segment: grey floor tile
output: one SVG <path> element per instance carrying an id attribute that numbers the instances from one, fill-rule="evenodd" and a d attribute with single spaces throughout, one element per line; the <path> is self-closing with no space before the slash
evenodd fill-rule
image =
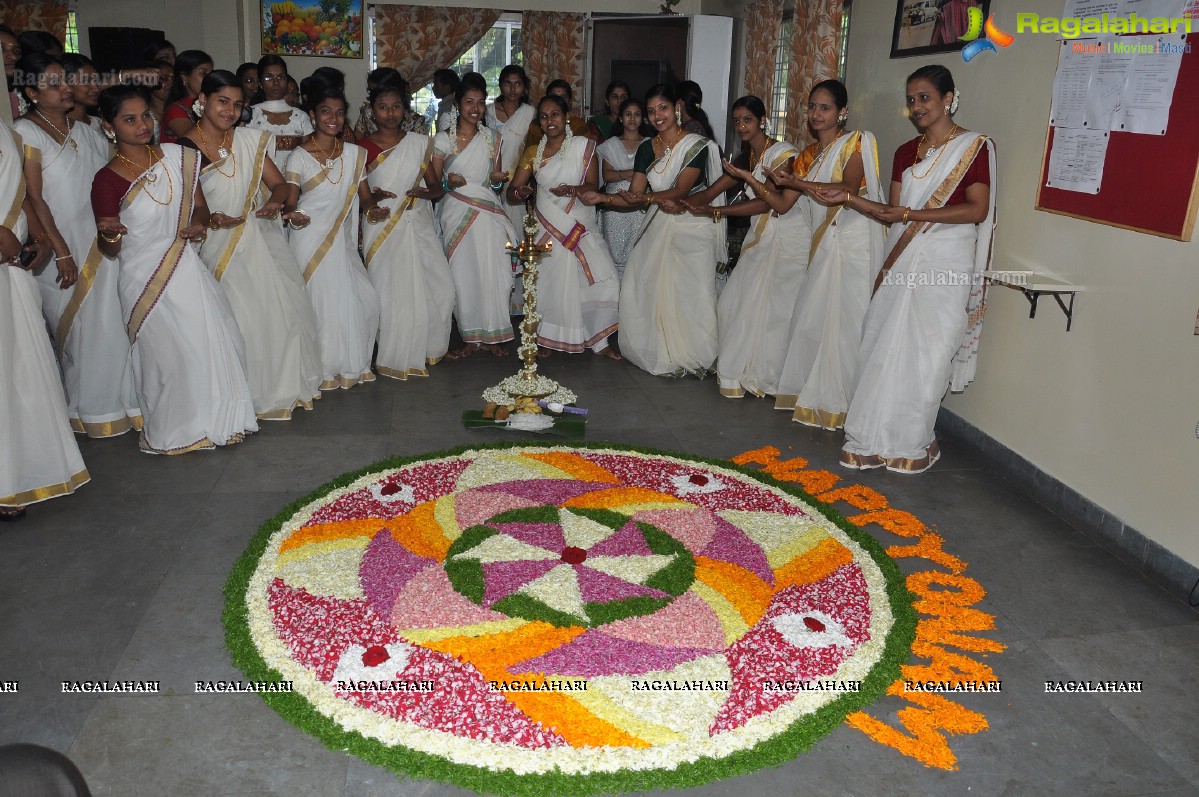
<path id="1" fill-rule="evenodd" d="M 1030 636 L 1041 639 L 1188 624 L 1196 621 L 1197 614 L 1146 581 L 1099 547 L 1067 544 L 1052 536 L 1016 547 L 993 541 L 987 554 L 974 556 L 969 573 L 982 583 L 996 606 Z"/>
<path id="2" fill-rule="evenodd" d="M 287 506 L 307 494 L 296 489 L 282 492 L 240 492 L 218 493 L 210 495 L 196 515 L 193 526 L 179 547 L 171 572 L 172 576 L 191 573 L 213 574 L 218 582 L 225 578 L 236 561 L 264 523 L 279 513 Z"/>
<path id="3" fill-rule="evenodd" d="M 83 773 L 94 795 L 118 797 L 160 797 L 167 795 L 215 797 L 241 797 L 245 795 L 285 795 L 289 797 L 328 797 L 343 794 L 348 755 L 326 749 L 314 738 L 294 730 L 255 695 L 193 695 L 189 696 L 111 697 L 102 699 L 90 715 L 68 753 Z"/>
<path id="4" fill-rule="evenodd" d="M 1185 776 L 1194 787 L 1199 785 L 1199 734 L 1194 715 L 1199 702 L 1196 697 L 1195 679 L 1199 674 L 1199 624 L 1043 640 L 1039 645 L 1075 680 L 1143 680 L 1143 693 L 1096 694 L 1092 697 L 1125 725 L 1134 736 L 1153 747 L 1161 758 Z"/>
<path id="5" fill-rule="evenodd" d="M 94 440 L 80 439 L 80 450 L 93 481 L 79 490 L 77 498 L 93 493 L 111 501 L 114 495 L 157 493 L 204 493 L 210 491 L 234 454 L 255 440 L 254 434 L 242 443 L 181 456 L 169 456 L 145 454 L 139 451 L 137 437 L 130 433 L 114 439 Z"/>
<path id="6" fill-rule="evenodd" d="M 20 684 L 21 693 L 0 695 L 0 745 L 20 743 L 38 744 L 65 753 L 70 747 L 90 712 L 98 702 L 98 698 L 75 694 L 61 694 L 61 684 L 53 683 L 47 678 L 21 678 Z"/>
<path id="7" fill-rule="evenodd" d="M 377 767 L 357 759 L 351 759 L 347 768 L 345 791 L 346 797 L 475 797 L 476 792 L 433 781 L 414 781 L 397 775 L 386 769 Z"/>
<path id="8" fill-rule="evenodd" d="M 164 695 L 193 695 L 196 681 L 237 680 L 243 676 L 234 666 L 225 647 L 221 614 L 224 603 L 223 574 L 176 570 L 167 575 L 154 595 L 137 629 L 111 673 L 113 680 L 155 680 L 159 682 Z"/>
<path id="9" fill-rule="evenodd" d="M 290 490 L 310 491 L 347 471 L 358 469 L 388 455 L 387 435 L 377 430 L 375 434 L 306 436 L 262 442 L 261 446 L 246 451 L 231 462 L 213 489 L 218 493 L 245 492 L 282 492 Z"/>

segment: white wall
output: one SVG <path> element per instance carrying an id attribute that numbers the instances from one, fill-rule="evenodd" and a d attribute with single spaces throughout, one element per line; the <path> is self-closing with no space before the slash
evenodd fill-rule
<path id="1" fill-rule="evenodd" d="M 887 175 L 895 147 L 915 134 L 902 114 L 904 77 L 924 63 L 944 63 L 962 90 L 959 124 L 990 134 L 998 144 L 998 221 L 994 268 L 1046 270 L 1089 289 L 1076 300 L 1073 330 L 1065 332 L 1065 319 L 1049 296 L 1042 299 L 1035 319 L 1028 319 L 1028 301 L 1013 289 L 993 288 L 983 335 L 977 381 L 963 395 L 947 398 L 946 407 L 1188 562 L 1199 565 L 1199 488 L 1199 442 L 1194 433 L 1199 414 L 1199 338 L 1193 335 L 1199 292 L 1199 243 L 1182 243 L 1034 210 L 1058 47 L 1051 35 L 1021 34 L 1005 51 L 985 53 L 966 64 L 956 52 L 935 57 L 888 59 L 896 0 L 854 0 L 847 79 L 852 124 L 874 131 L 879 136 L 880 159 Z M 1016 10 L 1060 17 L 1063 0 L 1024 0 L 1018 9 L 996 4 L 996 24 L 1012 32 Z M 1144 191 L 1152 191 L 1153 174 L 1146 174 Z"/>

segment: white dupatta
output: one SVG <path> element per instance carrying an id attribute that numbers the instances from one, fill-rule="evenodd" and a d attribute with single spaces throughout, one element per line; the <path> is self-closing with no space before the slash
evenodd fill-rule
<path id="1" fill-rule="evenodd" d="M 524 151 L 525 138 L 537 111 L 531 104 L 525 103 L 520 106 L 501 126 L 493 104 L 488 106 L 487 113 L 488 121 L 499 131 L 499 148 L 500 162 L 511 178 L 519 165 L 520 158 Z"/>

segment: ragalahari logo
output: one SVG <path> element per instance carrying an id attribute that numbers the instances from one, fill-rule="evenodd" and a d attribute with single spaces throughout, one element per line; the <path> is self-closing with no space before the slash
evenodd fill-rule
<path id="1" fill-rule="evenodd" d="M 964 61 L 968 62 L 978 55 L 987 50 L 998 52 L 997 48 L 1007 48 L 1014 40 L 1014 36 L 1003 31 L 995 25 L 993 15 L 989 16 L 984 25 L 982 11 L 979 7 L 970 7 L 968 11 L 969 27 L 966 34 L 959 36 L 960 40 L 968 42 L 961 51 Z M 986 38 L 979 39 L 979 36 L 985 30 Z"/>

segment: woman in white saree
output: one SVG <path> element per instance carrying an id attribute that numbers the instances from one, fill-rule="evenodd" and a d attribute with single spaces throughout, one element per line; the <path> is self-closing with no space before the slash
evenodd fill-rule
<path id="1" fill-rule="evenodd" d="M 558 96 L 546 96 L 539 104 L 539 123 L 545 134 L 540 144 L 527 150 L 509 190 L 510 199 L 523 202 L 535 193 L 529 181 L 536 178 L 536 214 L 540 227 L 539 243 L 552 245 L 539 267 L 537 311 L 541 318 L 538 328 L 538 345 L 553 350 L 578 353 L 587 348 L 612 359 L 622 359 L 607 340 L 617 327 L 617 308 L 620 286 L 607 246 L 598 232 L 595 208 L 580 202 L 581 196 L 598 188 L 598 158 L 593 140 L 573 136 L 568 125 L 568 104 Z"/>
<path id="2" fill-rule="evenodd" d="M 79 188 L 88 185 L 109 158 L 108 142 L 87 124 L 67 119 L 75 101 L 62 66 L 46 55 L 30 55 L 17 64 L 23 75 L 36 78 L 36 84 L 23 87 L 32 109 L 13 125 L 24 144 L 25 174 L 30 202 L 55 252 L 54 262 L 38 274 L 42 308 L 59 356 L 71 428 L 92 437 L 111 437 L 141 426 L 142 420 L 134 390 L 130 344 L 124 328 L 118 291 L 117 262 L 103 257 L 99 249 L 88 191 Z"/>
<path id="3" fill-rule="evenodd" d="M 807 267 L 806 248 L 811 234 L 807 221 L 797 207 L 798 191 L 769 186 L 767 182 L 772 169 L 786 167 L 799 151 L 789 142 L 775 142 L 766 135 L 767 112 L 761 99 L 751 95 L 739 99 L 732 105 L 732 121 L 742 141 L 748 168 L 725 164 L 726 175 L 698 196 L 684 202 L 694 215 L 708 217 L 716 211 L 705 202 L 742 182 L 746 199 L 723 207 L 724 216 L 751 216 L 749 230 L 737 264 L 718 300 L 719 357 L 716 362 L 721 396 L 740 399 L 747 393 L 760 397 L 775 394 L 786 346 L 786 333 Z"/>
<path id="4" fill-rule="evenodd" d="M 245 370 L 244 342 L 226 297 L 191 244 L 203 240 L 209 213 L 199 181 L 200 157 L 195 150 L 172 144 L 150 145 L 153 123 L 144 88 L 120 85 L 104 90 L 99 101 L 106 129 L 115 133 L 117 156 L 95 175 L 92 198 L 102 252 L 120 262 L 119 292 L 134 363 L 134 377 L 144 421 L 140 446 L 147 453 L 178 454 L 237 442 L 258 428 Z"/>
<path id="5" fill-rule="evenodd" d="M 830 430 L 842 428 L 850 401 L 864 319 L 882 250 L 885 227 L 871 216 L 820 200 L 820 191 L 842 189 L 874 202 L 882 202 L 875 138 L 867 131 L 844 131 L 848 96 L 841 82 L 829 79 L 814 86 L 809 95 L 807 119 L 818 140 L 803 151 L 791 169 L 779 170 L 777 182 L 805 191 L 798 204 L 811 233 L 807 275 L 794 310 L 774 408 L 792 412 L 794 421 Z"/>
<path id="6" fill-rule="evenodd" d="M 529 95 L 530 81 L 522 66 L 511 64 L 501 70 L 499 77 L 500 96 L 492 103 L 487 106 L 486 125 L 498 133 L 500 161 L 508 172 L 509 180 L 514 176 L 526 146 L 526 138 L 531 124 L 537 116 L 537 109 L 531 104 Z M 515 230 L 521 231 L 525 214 L 525 203 L 505 196 L 502 200 L 507 215 Z"/>
<path id="7" fill-rule="evenodd" d="M 994 214 L 994 145 L 985 135 L 960 128 L 951 118 L 959 99 L 950 72 L 939 64 L 918 69 L 907 81 L 907 106 L 922 135 L 901 146 L 895 154 L 889 204 L 883 205 L 838 190 L 826 191 L 823 198 L 830 202 L 841 201 L 892 225 L 865 323 L 864 335 L 858 355 L 856 385 L 845 423 L 846 437 L 840 464 L 855 469 L 882 467 L 904 474 L 926 471 L 940 456 L 933 429 L 945 388 L 961 392 L 973 378 L 985 304 L 983 274 L 990 262 Z"/>
<path id="8" fill-rule="evenodd" d="M 410 105 L 405 85 L 384 82 L 373 90 L 368 98 L 377 129 L 372 135 L 360 142 L 368 156 L 367 183 L 383 205 L 391 214 L 382 224 L 367 224 L 363 229 L 363 245 L 368 274 L 379 295 L 384 309 L 380 322 L 376 368 L 379 374 L 402 380 L 412 376 L 428 376 L 427 366 L 439 362 L 448 351 L 455 295 L 449 267 L 433 224 L 430 200 L 440 195 L 436 177 L 431 168 L 432 138 L 402 129 Z"/>
<path id="9" fill-rule="evenodd" d="M 713 141 L 680 129 L 681 107 L 671 86 L 659 83 L 647 92 L 646 113 L 658 135 L 640 145 L 629 191 L 614 195 L 589 192 L 583 196 L 586 203 L 626 207 L 651 206 L 623 274 L 619 304 L 620 341 L 623 355 L 640 368 L 656 375 L 681 376 L 688 373 L 701 377 L 709 372 L 718 353 L 715 272 L 716 264 L 724 255 L 724 227 L 718 209 L 724 202 L 723 195 L 713 198 L 714 218 L 699 218 L 686 212 L 679 202 L 717 179 L 721 172 L 719 149 Z"/>
<path id="10" fill-rule="evenodd" d="M 482 79 L 468 74 L 461 82 L 455 96 L 458 115 L 448 131 L 436 134 L 432 159 L 434 172 L 446 194 L 440 203 L 443 244 L 455 287 L 456 299 L 455 314 L 464 348 L 449 355 L 451 359 L 466 357 L 484 347 L 497 357 L 507 353 L 501 344 L 514 338 L 509 308 L 509 299 L 513 284 L 511 259 L 504 249 L 506 243 L 517 241 L 517 233 L 497 196 L 508 176 L 502 165 L 497 135 L 481 123 L 485 111 L 486 95 Z"/>
<path id="11" fill-rule="evenodd" d="M 261 420 L 288 420 L 296 408 L 311 409 L 322 379 L 322 363 L 314 310 L 306 292 L 299 267 L 285 239 L 278 218 L 287 201 L 290 187 L 269 157 L 276 137 L 265 131 L 233 126 L 239 120 L 244 96 L 240 79 L 226 70 L 216 70 L 206 75 L 200 90 L 201 113 L 195 127 L 179 140 L 181 145 L 197 148 L 202 155 L 201 184 L 211 213 L 208 236 L 199 254 L 225 292 L 245 341 L 247 375 L 257 417 Z M 287 211 L 282 218 L 291 220 L 295 213 Z"/>
<path id="12" fill-rule="evenodd" d="M 292 230 L 288 240 L 299 263 L 316 314 L 323 364 L 322 390 L 345 388 L 376 379 L 370 366 L 381 313 L 379 297 L 366 272 L 357 249 L 359 206 L 373 223 L 388 217 L 388 209 L 378 206 L 365 181 L 366 152 L 359 146 L 342 143 L 337 136 L 344 126 L 347 104 L 344 96 L 337 88 L 322 86 L 307 99 L 315 130 L 312 138 L 293 151 L 288 161 L 286 179 L 300 187 L 301 200 L 290 223 Z"/>
<path id="13" fill-rule="evenodd" d="M 67 419 L 66 404 L 58 370 L 42 316 L 37 282 L 25 268 L 42 266 L 50 255 L 49 241 L 34 215 L 29 217 L 21 161 L 21 143 L 5 123 L 0 123 L 0 238 L 0 441 L 0 520 L 14 520 L 24 515 L 23 506 L 70 493 L 90 479 Z M 24 265 L 20 259 L 24 249 L 22 243 L 31 231 L 37 243 L 31 253 L 34 258 Z"/>

